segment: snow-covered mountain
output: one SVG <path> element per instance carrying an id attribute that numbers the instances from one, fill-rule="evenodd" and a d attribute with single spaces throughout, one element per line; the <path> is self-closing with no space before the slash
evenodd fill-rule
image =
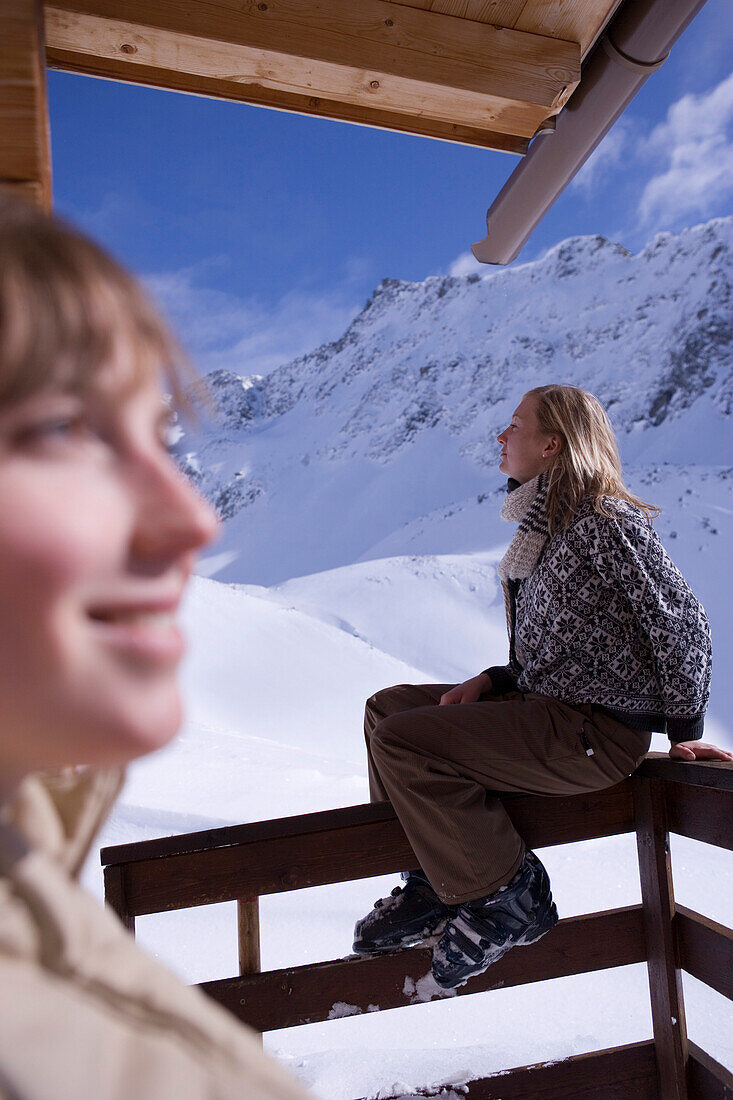
<path id="1" fill-rule="evenodd" d="M 496 470 L 496 437 L 524 390 L 549 381 L 565 381 L 592 389 L 608 408 L 619 434 L 624 459 L 662 482 L 679 477 L 669 466 L 730 466 L 733 460 L 730 436 L 733 383 L 731 283 L 733 219 L 719 219 L 676 235 L 661 234 L 636 256 L 601 237 L 574 238 L 561 243 L 536 262 L 479 277 L 434 277 L 417 284 L 385 279 L 342 337 L 260 379 L 218 371 L 206 378 L 218 412 L 197 435 L 185 434 L 178 443 L 181 463 L 215 504 L 226 523 L 218 554 L 209 567 L 219 580 L 266 584 L 379 556 L 407 523 L 411 531 L 429 515 L 485 501 L 472 536 L 485 549 L 506 536 L 491 534 L 500 478 Z"/>

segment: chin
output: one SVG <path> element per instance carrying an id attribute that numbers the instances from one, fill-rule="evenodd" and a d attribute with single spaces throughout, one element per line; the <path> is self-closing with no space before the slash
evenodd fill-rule
<path id="1" fill-rule="evenodd" d="M 149 693 L 141 692 L 133 707 L 126 698 L 117 706 L 112 705 L 107 707 L 104 714 L 97 714 L 87 727 L 87 752 L 83 755 L 84 762 L 92 766 L 122 765 L 128 762 L 163 748 L 171 742 L 179 731 L 182 720 L 182 703 L 177 687 L 158 693 L 152 699 Z"/>

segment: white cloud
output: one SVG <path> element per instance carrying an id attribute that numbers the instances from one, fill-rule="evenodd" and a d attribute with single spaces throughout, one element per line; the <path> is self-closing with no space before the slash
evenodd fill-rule
<path id="1" fill-rule="evenodd" d="M 683 96 L 669 108 L 666 119 L 652 131 L 649 141 L 649 152 L 660 160 L 663 167 L 645 186 L 639 205 L 639 216 L 642 224 L 656 228 L 669 228 L 691 216 L 710 216 L 733 196 L 733 81 L 733 73 L 706 94 Z"/>
<path id="2" fill-rule="evenodd" d="M 594 151 L 571 182 L 570 189 L 585 192 L 587 196 L 603 178 L 606 172 L 616 167 L 628 149 L 630 134 L 630 125 L 621 118 L 611 129 Z"/>
<path id="3" fill-rule="evenodd" d="M 450 265 L 448 269 L 448 275 L 458 277 L 473 274 L 485 275 L 490 268 L 476 260 L 471 251 L 465 251 L 458 256 Z"/>
<path id="4" fill-rule="evenodd" d="M 275 302 L 267 303 L 255 297 L 243 298 L 229 292 L 203 285 L 203 279 L 213 264 L 205 263 L 177 271 L 150 276 L 144 281 L 203 373 L 222 367 L 243 375 L 266 374 L 295 357 L 310 351 L 325 342 L 339 337 L 362 304 L 348 276 L 345 282 L 321 294 L 297 289 L 287 291 Z"/>

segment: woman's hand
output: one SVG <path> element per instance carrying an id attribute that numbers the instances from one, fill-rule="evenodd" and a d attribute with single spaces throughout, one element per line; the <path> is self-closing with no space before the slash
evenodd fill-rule
<path id="1" fill-rule="evenodd" d="M 674 759 L 689 761 L 698 760 L 714 760 L 733 761 L 733 754 L 717 747 L 699 740 L 680 742 L 672 745 L 669 751 L 669 756 Z"/>
<path id="2" fill-rule="evenodd" d="M 476 676 L 454 687 L 440 697 L 439 705 L 446 705 L 476 702 L 482 694 L 491 690 L 491 679 L 487 673 L 483 672 Z"/>

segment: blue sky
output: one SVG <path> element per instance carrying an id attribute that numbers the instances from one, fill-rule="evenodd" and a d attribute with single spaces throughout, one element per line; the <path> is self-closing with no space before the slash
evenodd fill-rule
<path id="1" fill-rule="evenodd" d="M 430 275 L 482 270 L 467 254 L 470 244 L 485 235 L 485 210 L 517 162 L 515 157 L 355 126 L 52 72 L 49 87 L 56 210 L 102 241 L 150 286 L 203 370 L 226 367 L 243 374 L 263 373 L 339 334 L 383 277 L 420 280 Z M 568 235 L 601 233 L 637 252 L 654 234 L 730 213 L 733 203 L 733 2 L 709 0 L 699 15 L 532 237 L 517 262 L 531 260 Z"/>

